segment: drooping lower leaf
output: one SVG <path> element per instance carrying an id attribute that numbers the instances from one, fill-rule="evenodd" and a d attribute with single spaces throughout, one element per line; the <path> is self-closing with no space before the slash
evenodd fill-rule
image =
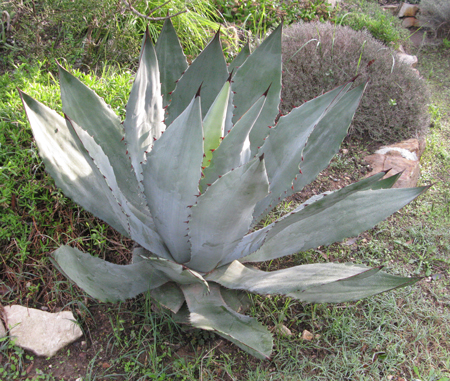
<path id="1" fill-rule="evenodd" d="M 159 303 L 163 306 L 171 311 L 176 314 L 180 309 L 185 301 L 184 295 L 180 288 L 177 284 L 173 282 L 169 282 L 159 287 L 152 289 L 150 293 L 152 297 Z"/>
<path id="2" fill-rule="evenodd" d="M 237 261 L 217 269 L 207 276 L 206 280 L 216 282 L 227 288 L 244 290 L 261 294 L 281 294 L 307 302 L 318 303 L 330 302 L 335 303 L 357 300 L 396 288 L 413 284 L 421 278 L 408 278 L 396 276 L 381 272 L 379 268 L 372 268 L 351 264 L 337 264 L 331 263 L 303 265 L 270 272 L 262 271 L 252 267 L 244 265 Z"/>
<path id="3" fill-rule="evenodd" d="M 125 301 L 127 299 L 132 298 L 146 291 L 160 286 L 170 280 L 166 275 L 154 267 L 151 261 L 126 265 L 117 265 L 92 256 L 79 250 L 69 246 L 63 245 L 53 253 L 53 257 L 64 274 L 86 292 L 91 296 L 102 301 L 107 302 Z"/>
<path id="4" fill-rule="evenodd" d="M 208 294 L 204 294 L 199 286 L 195 285 L 182 286 L 190 314 L 189 315 L 190 323 L 194 326 L 201 329 L 210 330 L 229 340 L 239 347 L 256 357 L 262 359 L 268 359 L 272 351 L 273 343 L 272 336 L 268 330 L 254 318 L 239 314 L 225 304 L 218 285 L 212 283 L 210 286 L 211 292 Z"/>

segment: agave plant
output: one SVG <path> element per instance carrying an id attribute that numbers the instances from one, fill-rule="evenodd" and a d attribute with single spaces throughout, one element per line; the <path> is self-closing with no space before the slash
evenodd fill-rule
<path id="1" fill-rule="evenodd" d="M 364 85 L 351 89 L 351 82 L 305 103 L 277 121 L 281 84 L 281 26 L 277 29 L 251 54 L 247 45 L 229 66 L 225 62 L 218 33 L 189 67 L 171 23 L 167 20 L 155 46 L 145 34 L 138 69 L 127 106 L 124 122 L 96 95 L 65 69 L 60 68 L 60 83 L 64 118 L 22 92 L 23 103 L 46 169 L 66 195 L 136 243 L 131 265 L 116 265 L 68 246 L 62 246 L 53 253 L 53 258 L 63 273 L 91 296 L 104 301 L 121 301 L 147 291 L 180 320 L 199 328 L 214 331 L 256 357 L 263 359 L 270 356 L 273 343 L 271 333 L 255 319 L 240 313 L 242 290 L 262 294 L 281 294 L 307 302 L 339 302 L 355 300 L 395 288 L 413 284 L 417 279 L 395 276 L 360 265 L 324 263 L 304 265 L 270 272 L 262 271 L 248 264 L 278 258 L 359 234 L 387 217 L 422 193 L 426 188 L 390 189 L 398 176 L 383 179 L 384 172 L 334 192 L 315 196 L 290 213 L 263 227 L 261 220 L 282 200 L 310 183 L 330 161 L 345 136 L 364 90 Z"/>

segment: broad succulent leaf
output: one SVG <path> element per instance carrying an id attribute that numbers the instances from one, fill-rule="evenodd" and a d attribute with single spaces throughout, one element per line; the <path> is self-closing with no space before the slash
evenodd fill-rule
<path id="1" fill-rule="evenodd" d="M 277 223 L 269 232 L 264 243 L 258 251 L 244 258 L 245 262 L 263 261 L 281 257 L 323 245 L 327 245 L 341 240 L 346 237 L 353 237 L 370 228 L 380 221 L 386 218 L 403 206 L 410 202 L 429 187 L 416 188 L 369 190 L 354 193 L 335 203 L 327 203 L 329 195 L 297 212 L 291 214 Z"/>
<path id="2" fill-rule="evenodd" d="M 260 323 L 256 319 L 240 314 L 236 312 L 226 304 L 220 292 L 219 286 L 212 283 L 210 294 L 204 294 L 201 288 L 196 285 L 187 285 L 182 287 L 190 313 L 189 318 L 191 324 L 196 327 L 201 329 L 210 330 L 229 340 L 249 353 L 260 359 L 266 359 L 270 356 L 273 344 L 273 340 L 269 331 Z"/>
<path id="3" fill-rule="evenodd" d="M 143 248 L 138 247 L 133 250 L 133 263 L 143 263 L 150 262 L 153 266 L 166 275 L 172 280 L 180 284 L 200 284 L 203 288 L 204 292 L 209 292 L 209 285 L 201 275 L 195 271 L 180 264 L 157 256 Z M 140 257 L 143 260 L 136 260 Z"/>
<path id="4" fill-rule="evenodd" d="M 238 69 L 245 61 L 250 55 L 251 54 L 250 47 L 248 41 L 247 42 L 229 65 L 227 70 L 231 73 Z"/>
<path id="5" fill-rule="evenodd" d="M 68 120 L 80 140 L 99 171 L 98 175 L 106 182 L 116 201 L 115 208 L 120 207 L 127 219 L 128 225 L 128 235 L 135 241 L 152 252 L 166 259 L 172 259 L 172 258 L 159 234 L 144 223 L 145 219 L 140 213 L 131 206 L 119 187 L 116 180 L 113 169 L 108 158 L 100 147 L 91 136 L 74 122 Z M 147 225 L 151 220 L 147 219 Z M 140 220 L 137 216 L 141 217 Z"/>
<path id="6" fill-rule="evenodd" d="M 24 93 L 20 92 L 26 113 L 31 125 L 34 137 L 47 172 L 52 176 L 56 184 L 69 197 L 78 204 L 113 227 L 123 235 L 129 236 L 127 219 L 114 197 L 107 184 L 78 138 L 70 123 L 66 123 L 63 117 Z"/>
<path id="7" fill-rule="evenodd" d="M 242 117 L 225 137 L 220 145 L 212 154 L 211 161 L 204 171 L 204 175 L 200 183 L 201 189 L 206 189 L 207 185 L 212 183 L 226 173 L 239 166 L 246 164 L 251 158 L 249 134 L 257 119 L 265 103 L 266 95 L 262 95 L 255 103 Z"/>
<path id="8" fill-rule="evenodd" d="M 154 141 L 158 139 L 166 128 L 163 122 L 164 116 L 161 93 L 160 76 L 156 53 L 147 28 L 143 41 L 143 47 L 141 53 L 139 66 L 126 108 L 127 112 L 124 124 L 126 147 L 133 169 L 140 185 L 142 181 L 142 162 L 144 162 L 146 152 L 150 151 Z"/>
<path id="9" fill-rule="evenodd" d="M 64 274 L 91 296 L 105 302 L 125 301 L 127 299 L 132 298 L 146 291 L 160 286 L 171 280 L 166 275 L 155 267 L 153 262 L 149 261 L 127 265 L 117 265 L 103 260 L 97 257 L 92 256 L 77 249 L 64 245 L 53 253 L 53 257 Z"/>
<path id="10" fill-rule="evenodd" d="M 248 163 L 227 173 L 210 186 L 198 199 L 197 204 L 191 208 L 191 219 L 189 225 L 189 234 L 192 250 L 191 259 L 187 266 L 201 272 L 208 272 L 214 269 L 217 265 L 228 253 L 233 251 L 250 227 L 254 208 L 257 202 L 268 194 L 269 188 L 263 157 L 253 159 Z M 235 192 L 229 192 L 230 188 Z"/>
<path id="11" fill-rule="evenodd" d="M 259 146 L 261 146 L 269 131 L 268 127 L 273 125 L 275 119 L 279 112 L 279 106 L 281 90 L 281 42 L 282 26 L 281 25 L 268 37 L 256 49 L 242 64 L 237 70 L 233 78 L 232 87 L 232 91 L 235 92 L 233 100 L 236 107 L 233 118 L 235 124 L 241 117 L 257 100 L 266 90 L 270 86 L 265 105 L 257 121 L 250 134 L 251 149 L 252 155 L 256 154 Z"/>
<path id="12" fill-rule="evenodd" d="M 175 314 L 179 312 L 185 301 L 184 295 L 179 286 L 174 282 L 168 282 L 161 286 L 156 288 L 152 289 L 150 293 L 152 298 L 154 299 L 163 306 L 171 311 Z"/>
<path id="13" fill-rule="evenodd" d="M 59 68 L 61 95 L 64 113 L 72 120 L 89 133 L 102 148 L 105 153 L 109 158 L 114 170 L 117 181 L 122 191 L 132 205 L 145 212 L 146 208 L 144 200 L 136 190 L 138 187 L 138 181 L 131 167 L 131 163 L 126 153 L 126 147 L 122 140 L 123 138 L 123 128 L 120 120 L 111 108 L 96 94 L 74 76 L 60 66 Z"/>
<path id="14" fill-rule="evenodd" d="M 380 272 L 380 268 L 373 269 L 368 267 L 351 264 L 337 264 L 331 263 L 302 265 L 270 272 L 266 272 L 241 264 L 237 260 L 227 266 L 223 266 L 210 274 L 205 278 L 209 281 L 214 281 L 227 288 L 245 290 L 260 294 L 280 294 L 307 302 L 318 303 L 337 303 L 357 300 L 396 288 L 413 284 L 419 280 L 415 278 L 405 278 Z"/>
<path id="15" fill-rule="evenodd" d="M 348 130 L 354 113 L 359 104 L 364 89 L 362 85 L 345 94 L 345 87 L 338 88 L 311 101 L 306 103 L 294 110 L 288 115 L 282 118 L 261 147 L 260 153 L 267 153 L 267 164 L 268 174 L 271 184 L 271 194 L 259 203 L 255 209 L 254 222 L 258 222 L 264 216 L 277 204 L 287 196 L 293 193 L 295 187 L 302 188 L 313 180 L 328 164 L 338 149 Z"/>
<path id="16" fill-rule="evenodd" d="M 160 35 L 156 43 L 155 49 L 159 66 L 161 87 L 161 93 L 163 97 L 163 107 L 167 107 L 171 100 L 171 95 L 175 88 L 177 82 L 188 66 L 186 59 L 170 18 L 165 20 L 165 21 Z"/>
<path id="17" fill-rule="evenodd" d="M 208 167 L 212 157 L 213 152 L 218 148 L 224 135 L 224 131 L 226 123 L 227 112 L 230 95 L 230 87 L 231 75 L 223 86 L 207 113 L 203 121 L 204 145 L 204 154 L 203 167 Z"/>
<path id="18" fill-rule="evenodd" d="M 172 99 L 167 110 L 168 115 L 166 119 L 166 124 L 169 125 L 178 117 L 188 105 L 199 87 L 202 86 L 202 101 L 201 106 L 203 119 L 216 98 L 227 78 L 229 76 L 220 41 L 219 33 L 215 33 L 217 34 L 203 51 L 188 68 L 178 82 L 175 89 L 172 94 Z"/>
<path id="19" fill-rule="evenodd" d="M 203 139 L 200 102 L 200 96 L 195 96 L 188 107 L 183 112 L 155 143 L 153 149 L 147 156 L 147 161 L 143 167 L 144 185 L 145 195 L 158 232 L 162 237 L 174 259 L 179 263 L 187 263 L 190 259 L 190 246 L 187 235 L 187 223 L 190 212 L 189 206 L 194 205 L 199 191 L 198 186 L 201 175 L 201 166 L 203 158 Z"/>

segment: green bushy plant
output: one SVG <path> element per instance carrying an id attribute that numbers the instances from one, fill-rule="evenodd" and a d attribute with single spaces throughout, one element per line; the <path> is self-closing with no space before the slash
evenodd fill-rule
<path id="1" fill-rule="evenodd" d="M 284 24 L 290 24 L 299 20 L 309 21 L 316 20 L 324 21 L 330 19 L 333 15 L 333 10 L 326 0 L 309 0 L 305 1 L 301 0 L 293 1 L 261 0 L 244 1 L 228 0 L 215 0 L 220 14 L 224 21 L 234 24 L 245 29 L 249 30 L 255 35 L 265 34 L 268 29 L 276 27 L 283 19 Z"/>
<path id="2" fill-rule="evenodd" d="M 395 52 L 375 39 L 366 31 L 355 31 L 346 26 L 339 26 L 327 23 L 299 23 L 286 29 L 283 36 L 283 64 L 284 72 L 281 110 L 283 114 L 300 105 L 306 100 L 330 90 L 347 78 L 358 75 L 357 83 L 369 80 L 366 94 L 361 103 L 361 112 L 356 114 L 349 132 L 351 136 L 370 139 L 377 142 L 389 143 L 408 138 L 425 136 L 429 123 L 427 108 L 429 95 L 426 84 L 411 67 L 401 62 Z"/>
<path id="3" fill-rule="evenodd" d="M 171 22 L 167 20 L 155 47 L 147 31 L 143 41 L 139 67 L 126 108 L 124 123 L 105 102 L 74 76 L 61 67 L 59 72 L 64 118 L 21 91 L 21 95 L 44 166 L 65 194 L 136 243 L 131 265 L 116 265 L 67 245 L 59 247 L 52 255 L 61 271 L 93 297 L 106 301 L 126 300 L 147 291 L 165 307 L 172 311 L 176 320 L 219 334 L 261 360 L 270 356 L 273 344 L 271 333 L 255 319 L 240 313 L 247 302 L 242 290 L 263 294 L 282 294 L 307 302 L 337 302 L 354 300 L 415 283 L 418 279 L 395 276 L 360 265 L 336 263 L 317 263 L 266 272 L 247 264 L 274 259 L 353 236 L 371 227 L 420 195 L 427 188 L 390 189 L 400 175 L 382 179 L 386 173 L 380 173 L 335 192 L 315 196 L 289 214 L 263 227 L 261 221 L 277 204 L 312 181 L 338 151 L 365 88 L 364 83 L 351 90 L 350 82 L 304 104 L 276 122 L 281 88 L 281 25 L 252 54 L 246 46 L 229 66 L 225 62 L 218 33 L 189 67 Z"/>
<path id="4" fill-rule="evenodd" d="M 383 11 L 377 2 L 365 1 L 350 1 L 340 10 L 339 14 L 336 18 L 337 25 L 346 25 L 355 30 L 367 30 L 374 37 L 387 45 L 392 44 L 396 49 L 400 45 L 409 45 L 409 31 L 402 27 L 400 20 L 389 12 Z"/>
<path id="5" fill-rule="evenodd" d="M 424 26 L 432 29 L 438 37 L 439 36 L 449 38 L 450 34 L 450 2 L 446 0 L 422 0 L 420 6 L 419 19 Z"/>

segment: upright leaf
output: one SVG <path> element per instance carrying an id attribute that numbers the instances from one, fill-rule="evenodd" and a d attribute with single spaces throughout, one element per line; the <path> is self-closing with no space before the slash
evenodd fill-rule
<path id="1" fill-rule="evenodd" d="M 256 102 L 260 95 L 271 85 L 265 105 L 255 125 L 250 134 L 251 151 L 254 156 L 259 148 L 262 144 L 269 131 L 268 127 L 273 125 L 275 119 L 279 112 L 279 106 L 281 90 L 281 44 L 282 26 L 281 25 L 267 38 L 262 43 L 242 64 L 237 71 L 233 78 L 232 89 L 235 92 L 233 100 L 236 107 L 233 119 L 234 123 Z"/>
<path id="2" fill-rule="evenodd" d="M 142 163 L 145 159 L 145 153 L 151 150 L 154 140 L 158 139 L 165 128 L 163 121 L 164 115 L 161 92 L 160 76 L 156 54 L 147 28 L 143 41 L 143 47 L 141 53 L 139 66 L 126 108 L 126 118 L 124 122 L 125 138 L 127 145 L 127 150 L 136 176 L 140 184 L 142 180 Z"/>
<path id="3" fill-rule="evenodd" d="M 200 184 L 202 190 L 206 189 L 207 185 L 212 183 L 229 171 L 239 166 L 246 164 L 251 158 L 249 134 L 260 113 L 265 101 L 265 96 L 261 96 L 258 100 L 242 117 L 225 137 L 219 147 L 212 153 L 212 157 L 209 166 L 205 168 L 203 177 Z"/>
<path id="4" fill-rule="evenodd" d="M 144 187 L 144 192 L 158 232 L 162 237 L 174 259 L 179 263 L 187 263 L 190 259 L 190 246 L 187 235 L 187 223 L 190 212 L 189 207 L 195 204 L 199 191 L 198 186 L 201 175 L 201 166 L 203 158 L 203 143 L 202 124 L 200 104 L 200 97 L 196 96 L 185 110 L 172 124 L 155 143 L 153 149 L 147 156 L 147 162 L 143 165 Z"/>
<path id="5" fill-rule="evenodd" d="M 252 215 L 255 204 L 268 193 L 268 181 L 265 169 L 263 157 L 255 159 L 243 166 L 229 172 L 213 184 L 198 199 L 198 203 L 191 208 L 191 219 L 189 225 L 189 234 L 192 247 L 191 261 L 186 265 L 200 272 L 210 272 L 226 255 L 234 249 L 248 230 L 252 221 Z"/>
<path id="6" fill-rule="evenodd" d="M 203 167 L 208 167 L 212 157 L 213 151 L 217 149 L 224 135 L 224 131 L 226 119 L 226 114 L 229 100 L 231 75 L 223 86 L 207 113 L 203 121 L 204 143 L 204 150 L 205 156 L 203 162 Z"/>
<path id="7" fill-rule="evenodd" d="M 135 215 L 135 210 L 131 208 L 128 201 L 123 194 L 118 185 L 111 165 L 108 158 L 104 153 L 101 148 L 94 140 L 91 136 L 74 122 L 70 121 L 77 135 L 98 169 L 98 176 L 105 181 L 116 200 L 118 205 L 126 216 L 128 223 L 129 236 L 135 241 L 153 253 L 167 259 L 173 259 L 169 253 L 160 235 L 153 230 L 154 226 L 153 220 L 139 214 Z M 138 217 L 142 217 L 141 221 Z"/>
<path id="8" fill-rule="evenodd" d="M 270 135 L 266 139 L 259 152 L 267 157 L 267 171 L 271 185 L 271 193 L 262 201 L 258 205 L 255 211 L 255 221 L 259 220 L 261 216 L 268 212 L 285 197 L 285 192 L 292 187 L 293 182 L 299 174 L 299 168 L 302 162 L 303 152 L 307 141 L 312 132 L 325 116 L 329 114 L 335 115 L 336 106 L 345 94 L 346 90 L 346 86 L 341 86 L 329 92 L 310 101 L 291 111 L 291 113 L 280 119 L 275 128 L 271 129 Z M 332 115 L 328 118 L 332 121 Z"/>
<path id="9" fill-rule="evenodd" d="M 178 38 L 170 18 L 167 18 L 164 23 L 161 33 L 156 43 L 155 49 L 159 66 L 161 89 L 161 93 L 163 97 L 163 107 L 167 107 L 171 100 L 171 95 L 176 86 L 176 83 L 188 66 L 188 65 Z"/>
<path id="10" fill-rule="evenodd" d="M 167 110 L 168 114 L 166 121 L 166 125 L 170 125 L 181 113 L 188 105 L 200 85 L 202 85 L 202 97 L 201 101 L 202 117 L 203 119 L 220 91 L 229 74 L 223 54 L 218 32 L 215 37 L 189 67 L 179 80 L 175 89 L 172 95 L 172 100 Z"/>

